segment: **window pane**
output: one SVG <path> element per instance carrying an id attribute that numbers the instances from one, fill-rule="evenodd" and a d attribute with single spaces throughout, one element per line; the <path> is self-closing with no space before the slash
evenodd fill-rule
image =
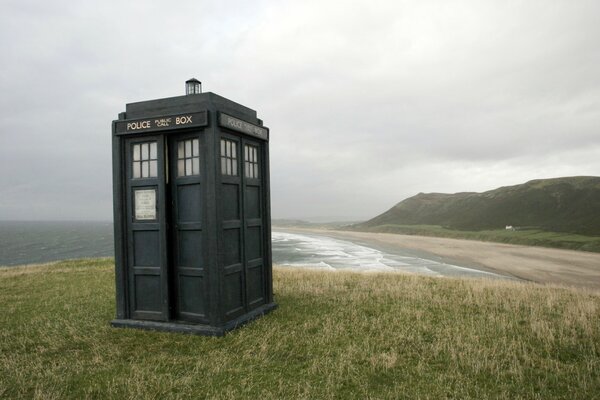
<path id="1" fill-rule="evenodd" d="M 237 144 L 234 142 L 232 142 L 232 155 L 231 153 L 232 158 L 237 158 Z"/>
<path id="2" fill-rule="evenodd" d="M 192 143 L 192 147 L 193 153 L 191 154 L 195 157 L 199 156 L 199 141 L 198 139 L 194 139 Z"/>
<path id="3" fill-rule="evenodd" d="M 137 144 L 133 146 L 133 160 L 135 161 L 139 161 L 140 159 L 140 146 L 141 145 Z"/>
<path id="4" fill-rule="evenodd" d="M 133 178 L 139 178 L 141 177 L 140 172 L 140 162 L 138 161 L 134 161 L 133 164 Z"/>
<path id="5" fill-rule="evenodd" d="M 152 177 L 157 177 L 157 161 L 155 160 L 151 161 L 150 162 L 150 171 L 149 176 Z"/>
<path id="6" fill-rule="evenodd" d="M 221 160 L 221 172 L 222 174 L 226 174 L 226 169 L 227 159 L 224 157 L 222 157 Z"/>
<path id="7" fill-rule="evenodd" d="M 244 148 L 244 158 L 245 160 L 249 160 L 249 147 L 247 144 Z"/>
<path id="8" fill-rule="evenodd" d="M 226 155 L 225 144 L 225 140 L 221 139 L 221 156 L 225 156 Z"/>
<path id="9" fill-rule="evenodd" d="M 141 145 L 141 159 L 143 160 L 147 160 L 149 157 L 148 146 L 149 148 L 148 143 L 145 143 Z"/>
<path id="10" fill-rule="evenodd" d="M 231 157 L 231 143 L 230 141 L 226 141 L 226 155 L 229 157 Z"/>
<path id="11" fill-rule="evenodd" d="M 199 159 L 198 157 L 194 157 L 192 160 L 192 174 L 194 175 L 198 175 L 199 173 Z"/>
<path id="12" fill-rule="evenodd" d="M 191 159 L 187 159 L 185 160 L 186 164 L 186 168 L 185 175 L 191 175 L 192 173 L 192 163 Z"/>
<path id="13" fill-rule="evenodd" d="M 185 157 L 184 152 L 184 145 L 183 141 L 179 141 L 178 144 L 178 158 L 181 159 Z"/>
<path id="14" fill-rule="evenodd" d="M 231 175 L 231 169 L 232 171 L 231 164 L 231 159 L 227 159 L 227 168 L 226 173 L 227 175 Z"/>
<path id="15" fill-rule="evenodd" d="M 141 174 L 143 178 L 148 177 L 149 175 L 149 162 L 147 161 L 143 161 L 142 164 L 142 170 Z"/>
<path id="16" fill-rule="evenodd" d="M 257 148 L 254 148 L 253 161 L 256 162 L 258 161 L 258 152 Z"/>
<path id="17" fill-rule="evenodd" d="M 185 163 L 183 159 L 179 159 L 181 160 L 178 160 L 178 176 L 185 176 Z"/>
<path id="18" fill-rule="evenodd" d="M 252 177 L 257 178 L 259 177 L 258 172 L 258 164 L 254 164 L 254 176 Z"/>
<path id="19" fill-rule="evenodd" d="M 246 161 L 244 165 L 245 177 L 249 177 L 249 162 Z"/>
<path id="20" fill-rule="evenodd" d="M 232 161 L 232 175 L 237 176 L 238 174 L 237 169 L 238 169 L 237 165 L 237 161 L 238 160 L 234 159 Z"/>
<path id="21" fill-rule="evenodd" d="M 156 142 L 152 142 L 151 144 L 150 142 L 150 159 L 152 159 L 156 160 L 157 158 L 157 144 Z"/>
<path id="22" fill-rule="evenodd" d="M 192 153 L 192 145 L 191 140 L 186 140 L 185 143 L 185 157 L 191 157 Z"/>

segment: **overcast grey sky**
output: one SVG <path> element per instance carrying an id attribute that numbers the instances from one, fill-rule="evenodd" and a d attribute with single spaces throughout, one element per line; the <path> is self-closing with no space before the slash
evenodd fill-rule
<path id="1" fill-rule="evenodd" d="M 480 1 L 326 1 L 80 1 L 2 0 L 0 12 L 0 219 L 81 219 L 108 220 L 112 218 L 110 123 L 128 102 L 182 95 L 186 78 L 200 78 L 205 89 L 256 109 L 271 131 L 272 197 L 273 217 L 372 217 L 417 192 L 481 191 L 538 178 L 600 174 L 600 1 Z"/>

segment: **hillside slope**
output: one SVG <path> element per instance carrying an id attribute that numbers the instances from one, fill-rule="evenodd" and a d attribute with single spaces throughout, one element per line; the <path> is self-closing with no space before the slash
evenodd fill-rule
<path id="1" fill-rule="evenodd" d="M 523 184 L 499 188 L 481 193 L 459 193 L 453 194 L 431 193 L 422 193 L 404 200 L 382 214 L 368 221 L 353 226 L 358 229 L 392 224 L 401 225 L 439 225 L 450 229 L 475 231 L 490 229 L 502 229 L 507 225 L 539 229 L 556 232 L 566 232 L 587 235 L 600 235 L 600 177 L 590 177 L 582 176 L 537 180 L 533 180 Z"/>

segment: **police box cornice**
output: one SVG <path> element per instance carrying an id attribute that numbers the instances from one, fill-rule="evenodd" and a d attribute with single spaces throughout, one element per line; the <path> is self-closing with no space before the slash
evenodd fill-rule
<path id="1" fill-rule="evenodd" d="M 114 121 L 116 134 L 121 135 L 134 134 L 150 132 L 165 131 L 174 129 L 206 127 L 209 123 L 209 110 L 203 110 L 198 112 L 193 112 L 182 114 L 159 115 L 152 117 L 129 119 L 122 119 Z M 260 126 L 220 111 L 215 112 L 219 126 L 255 137 L 267 141 L 269 140 L 269 131 L 266 127 Z M 210 95 L 217 96 L 211 93 L 205 93 Z"/>

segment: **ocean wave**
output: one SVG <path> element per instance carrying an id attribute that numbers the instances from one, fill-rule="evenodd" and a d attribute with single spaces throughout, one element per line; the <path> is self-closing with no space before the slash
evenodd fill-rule
<path id="1" fill-rule="evenodd" d="M 394 254 L 383 252 L 379 250 L 352 242 L 311 233 L 304 234 L 276 231 L 272 231 L 273 259 L 275 264 L 290 267 L 299 267 L 334 270 L 373 272 L 384 271 L 398 271 L 433 276 L 472 277 L 501 278 L 507 278 L 503 276 L 487 272 L 428 259 L 413 256 L 399 252 Z"/>

